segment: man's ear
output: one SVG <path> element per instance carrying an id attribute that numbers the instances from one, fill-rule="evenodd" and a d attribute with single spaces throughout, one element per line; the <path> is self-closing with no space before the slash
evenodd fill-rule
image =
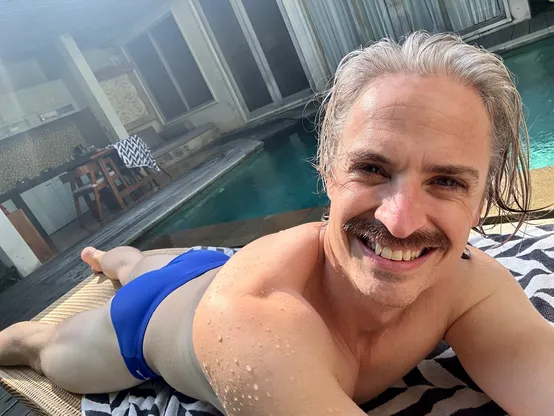
<path id="1" fill-rule="evenodd" d="M 472 227 L 476 227 L 480 224 L 482 212 L 486 201 L 485 202 L 485 198 L 483 198 L 474 216 L 472 223 Z"/>

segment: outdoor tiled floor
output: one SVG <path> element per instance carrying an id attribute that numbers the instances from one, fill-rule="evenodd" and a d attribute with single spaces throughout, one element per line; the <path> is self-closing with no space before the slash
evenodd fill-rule
<path id="1" fill-rule="evenodd" d="M 31 416 L 35 414 L 29 410 L 20 402 L 11 396 L 4 390 L 0 387 L 0 416 Z"/>

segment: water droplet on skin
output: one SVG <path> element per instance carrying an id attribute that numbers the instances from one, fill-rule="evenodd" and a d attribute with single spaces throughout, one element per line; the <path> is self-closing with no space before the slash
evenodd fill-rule
<path id="1" fill-rule="evenodd" d="M 238 359 L 236 358 L 234 358 L 234 363 L 238 365 Z"/>
<path id="2" fill-rule="evenodd" d="M 241 326 L 237 324 L 236 327 L 238 329 L 242 328 L 241 327 Z"/>
<path id="3" fill-rule="evenodd" d="M 234 374 L 234 371 L 231 367 L 230 372 Z"/>
<path id="4" fill-rule="evenodd" d="M 280 305 L 278 309 L 281 311 L 282 311 L 285 309 L 281 306 Z"/>
<path id="5" fill-rule="evenodd" d="M 266 392 L 266 396 L 269 397 L 271 397 L 271 393 L 270 392 Z"/>
<path id="6" fill-rule="evenodd" d="M 208 325 L 212 324 L 211 323 L 211 319 L 208 319 L 207 322 Z"/>
<path id="7" fill-rule="evenodd" d="M 253 385 L 254 390 L 258 390 L 259 388 L 259 387 L 255 382 Z"/>
<path id="8" fill-rule="evenodd" d="M 267 327 L 264 329 L 268 332 L 272 332 L 271 331 L 269 327 Z"/>
<path id="9" fill-rule="evenodd" d="M 259 342 L 258 341 L 257 346 L 261 348 L 262 346 L 263 345 Z"/>
<path id="10" fill-rule="evenodd" d="M 249 398 L 247 399 L 252 399 L 252 396 L 250 395 L 246 396 Z"/>
<path id="11" fill-rule="evenodd" d="M 235 397 L 233 399 L 235 402 L 239 400 L 237 399 L 239 398 Z"/>
<path id="12" fill-rule="evenodd" d="M 245 367 L 247 371 L 247 372 L 251 372 L 252 370 L 251 366 L 250 365 L 246 365 L 246 367 Z"/>
<path id="13" fill-rule="evenodd" d="M 286 344 L 286 347 L 289 348 L 290 348 L 290 344 Z"/>
<path id="14" fill-rule="evenodd" d="M 281 347 L 279 346 L 281 345 L 277 344 L 274 346 L 278 349 Z"/>
<path id="15" fill-rule="evenodd" d="M 244 399 L 246 397 L 243 395 L 240 396 Z"/>
<path id="16" fill-rule="evenodd" d="M 255 401 L 259 400 L 259 397 L 258 396 L 254 396 L 254 400 L 257 400 Z"/>
<path id="17" fill-rule="evenodd" d="M 222 336 L 218 334 L 217 338 L 220 343 L 222 342 Z"/>

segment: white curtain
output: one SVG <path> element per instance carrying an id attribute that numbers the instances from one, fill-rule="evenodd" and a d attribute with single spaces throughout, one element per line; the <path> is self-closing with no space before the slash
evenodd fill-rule
<path id="1" fill-rule="evenodd" d="M 505 15 L 505 11 L 501 0 L 467 0 L 463 1 L 455 0 L 443 0 L 452 26 L 452 30 L 457 32 L 464 31 L 472 27 Z"/>
<path id="2" fill-rule="evenodd" d="M 318 46 L 326 61 L 330 73 L 334 72 L 342 57 L 351 51 L 370 42 L 386 37 L 398 40 L 407 33 L 422 29 L 432 32 L 443 32 L 447 30 L 462 31 L 502 15 L 504 11 L 500 0 L 337 0 L 299 0 L 303 5 L 312 29 L 318 40 Z M 451 29 L 444 21 L 450 21 Z"/>

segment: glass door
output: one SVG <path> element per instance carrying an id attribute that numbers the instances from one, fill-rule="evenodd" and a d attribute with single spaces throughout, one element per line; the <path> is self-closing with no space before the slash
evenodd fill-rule
<path id="1" fill-rule="evenodd" d="M 197 11 L 202 20 L 227 73 L 243 107 L 250 118 L 266 113 L 310 94 L 310 86 L 305 69 L 276 0 L 196 0 Z"/>

